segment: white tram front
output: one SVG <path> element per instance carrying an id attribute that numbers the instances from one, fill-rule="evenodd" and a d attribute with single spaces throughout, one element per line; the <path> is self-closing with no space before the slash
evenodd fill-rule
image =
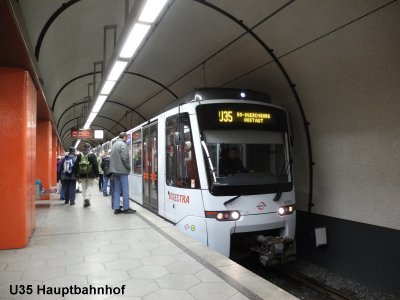
<path id="1" fill-rule="evenodd" d="M 191 95 L 177 100 L 175 106 L 147 122 L 129 131 L 132 172 L 129 177 L 131 199 L 151 210 L 173 223 L 182 231 L 228 257 L 232 254 L 233 245 L 240 245 L 259 253 L 261 262 L 266 266 L 294 259 L 295 249 L 293 240 L 295 231 L 295 200 L 290 150 L 291 142 L 290 124 L 287 112 L 281 108 L 270 104 L 268 95 L 251 91 L 243 91 L 232 89 L 198 89 Z"/>

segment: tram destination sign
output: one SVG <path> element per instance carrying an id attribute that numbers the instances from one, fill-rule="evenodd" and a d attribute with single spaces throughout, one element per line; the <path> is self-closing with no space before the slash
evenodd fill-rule
<path id="1" fill-rule="evenodd" d="M 249 123 L 264 123 L 270 120 L 271 119 L 271 115 L 270 113 L 260 112 L 236 111 L 238 110 L 218 110 L 218 121 L 221 123 L 230 123 L 234 122 Z"/>
<path id="2" fill-rule="evenodd" d="M 198 116 L 199 125 L 201 130 L 260 130 L 283 131 L 287 131 L 287 119 L 285 111 L 276 107 L 251 103 L 233 103 L 217 103 L 198 105 L 196 109 Z"/>

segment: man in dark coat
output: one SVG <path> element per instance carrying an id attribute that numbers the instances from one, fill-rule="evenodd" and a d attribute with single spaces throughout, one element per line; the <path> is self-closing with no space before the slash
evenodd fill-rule
<path id="1" fill-rule="evenodd" d="M 111 180 L 112 174 L 110 171 L 110 154 L 111 150 L 108 150 L 108 151 L 102 158 L 101 168 L 103 169 L 103 186 L 102 190 L 103 192 L 103 196 L 107 196 L 109 195 L 107 190 L 108 188 L 108 184 L 110 181 L 110 194 L 112 197 L 113 191 L 113 181 Z"/>
<path id="2" fill-rule="evenodd" d="M 76 190 L 77 170 L 78 168 L 77 159 L 75 155 L 75 148 L 70 146 L 69 152 L 62 160 L 59 166 L 60 177 L 64 191 L 64 196 L 65 204 L 75 205 Z"/>

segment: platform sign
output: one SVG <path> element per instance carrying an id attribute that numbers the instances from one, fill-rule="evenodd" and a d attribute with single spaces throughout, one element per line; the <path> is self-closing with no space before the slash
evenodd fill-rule
<path id="1" fill-rule="evenodd" d="M 104 131 L 102 130 L 94 130 L 94 138 L 97 139 L 103 139 L 104 137 Z"/>
<path id="2" fill-rule="evenodd" d="M 93 138 L 93 131 L 90 129 L 80 129 L 75 128 L 71 129 L 71 136 L 72 138 L 81 139 L 89 139 Z"/>

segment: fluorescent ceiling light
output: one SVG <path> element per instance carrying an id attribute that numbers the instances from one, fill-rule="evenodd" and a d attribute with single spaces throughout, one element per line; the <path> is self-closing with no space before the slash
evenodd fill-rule
<path id="1" fill-rule="evenodd" d="M 119 79 L 126 66 L 128 63 L 127 61 L 123 61 L 117 60 L 114 64 L 108 77 L 107 80 L 116 81 Z"/>
<path id="2" fill-rule="evenodd" d="M 136 23 L 129 34 L 127 39 L 124 44 L 120 53 L 119 56 L 123 58 L 131 58 L 134 54 L 137 49 L 147 33 L 151 26 L 149 25 L 144 24 Z"/>
<path id="3" fill-rule="evenodd" d="M 139 22 L 144 22 L 153 23 L 168 0 L 148 0 L 146 4 L 139 17 Z"/>
<path id="4" fill-rule="evenodd" d="M 119 58 L 131 59 L 142 42 L 151 27 L 151 23 L 155 21 L 162 10 L 168 1 L 169 0 L 147 0 L 147 1 L 142 11 L 139 16 L 138 21 L 132 28 L 128 35 L 127 39 L 123 43 L 123 45 L 119 54 Z M 84 129 L 89 129 L 91 124 L 100 110 L 109 95 L 125 69 L 129 61 L 116 60 L 114 63 L 108 76 L 102 87 L 100 94 L 95 103 L 84 127 Z"/>
<path id="5" fill-rule="evenodd" d="M 93 107 L 91 112 L 98 113 L 103 105 L 107 98 L 107 95 L 99 95 L 96 101 L 94 106 Z"/>
<path id="6" fill-rule="evenodd" d="M 104 85 L 100 93 L 100 94 L 107 95 L 110 93 L 116 83 L 116 81 L 111 81 L 107 80 L 104 84 Z"/>
<path id="7" fill-rule="evenodd" d="M 97 115 L 97 113 L 93 112 L 91 112 L 86 123 L 92 123 L 93 121 Z"/>
<path id="8" fill-rule="evenodd" d="M 76 142 L 75 146 L 73 147 L 76 149 L 80 143 L 81 141 L 81 139 L 78 139 Z"/>

